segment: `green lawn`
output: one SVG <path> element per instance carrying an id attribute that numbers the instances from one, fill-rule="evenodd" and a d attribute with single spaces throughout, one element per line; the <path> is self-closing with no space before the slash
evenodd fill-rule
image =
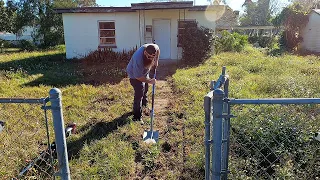
<path id="1" fill-rule="evenodd" d="M 168 112 L 170 123 L 176 125 L 159 130 L 167 133 L 167 139 L 160 140 L 159 144 L 152 146 L 147 145 L 141 141 L 143 127 L 137 123 L 133 123 L 129 114 L 132 106 L 132 95 L 133 91 L 128 80 L 121 71 L 107 68 L 102 65 L 96 66 L 90 66 L 80 61 L 69 61 L 65 59 L 64 51 L 55 50 L 42 52 L 0 54 L 0 97 L 5 98 L 9 97 L 30 98 L 47 97 L 50 89 L 57 86 L 62 92 L 63 110 L 65 123 L 77 122 L 77 133 L 68 139 L 68 146 L 72 179 L 132 179 L 145 176 L 161 179 L 177 179 L 181 178 L 190 179 L 203 179 L 204 175 L 204 123 L 203 98 L 209 91 L 209 84 L 211 80 L 216 80 L 220 75 L 222 66 L 227 66 L 227 72 L 230 76 L 230 97 L 234 98 L 301 97 L 320 97 L 320 58 L 315 56 L 300 57 L 292 55 L 287 55 L 279 57 L 269 57 L 254 49 L 248 48 L 242 53 L 224 53 L 209 59 L 198 67 L 179 69 L 170 80 L 175 96 L 171 101 L 172 105 Z M 0 160 L 0 169 L 0 179 L 15 174 L 24 162 L 14 163 L 6 158 L 5 164 Z M 7 108 L 5 112 L 14 118 L 25 117 L 26 112 L 14 111 Z M 230 162 L 240 162 L 235 166 L 231 166 L 231 171 L 240 171 L 244 160 L 240 157 Z M 316 130 L 320 121 L 319 112 L 314 118 L 312 130 Z M 24 157 L 30 154 L 37 154 L 34 148 L 19 153 Z M 42 110 L 33 108 L 32 111 L 38 111 L 32 116 L 42 118 Z M 171 145 L 170 152 L 164 152 L 163 147 Z M 240 179 L 250 178 L 244 172 L 242 177 L 232 177 Z M 241 117 L 233 122 L 242 125 Z M 117 76 L 117 82 L 109 81 L 113 76 Z M 237 115 L 243 115 L 247 112 L 244 106 L 243 114 L 236 111 Z M 22 144 L 23 139 L 14 142 L 18 145 Z M 283 177 L 289 174 L 283 169 Z M 289 112 L 297 113 L 296 108 Z M 252 110 L 260 111 L 259 107 Z M 309 117 L 304 115 L 304 120 Z M 239 127 L 235 123 L 235 128 Z"/>
<path id="2" fill-rule="evenodd" d="M 202 169 L 204 161 L 200 163 L 195 163 L 200 159 L 204 160 L 202 151 L 203 147 L 204 123 L 203 98 L 209 91 L 209 85 L 211 80 L 217 80 L 222 70 L 222 66 L 227 66 L 227 73 L 230 77 L 229 94 L 229 98 L 239 98 L 243 99 L 258 98 L 320 98 L 320 57 L 314 56 L 304 56 L 286 55 L 278 57 L 273 57 L 267 56 L 255 49 L 247 47 L 245 51 L 241 53 L 223 53 L 208 60 L 203 64 L 197 67 L 186 69 L 180 69 L 174 74 L 172 80 L 177 92 L 179 107 L 175 109 L 184 114 L 186 126 L 186 133 L 184 138 L 190 147 L 190 151 L 189 156 L 191 160 L 187 162 L 192 165 L 190 169 Z M 255 105 L 239 106 L 232 107 L 232 114 L 239 117 L 231 119 L 232 130 L 230 159 L 231 179 L 250 179 L 254 177 L 250 172 L 253 168 L 252 165 L 257 165 L 264 166 L 255 161 L 254 157 L 253 144 L 260 150 L 270 147 L 275 152 L 283 152 L 288 151 L 293 155 L 284 160 L 279 168 L 275 168 L 277 172 L 270 172 L 270 174 L 275 175 L 279 178 L 314 178 L 319 176 L 316 170 L 319 166 L 319 162 L 312 162 L 320 157 L 319 144 L 309 139 L 315 132 L 319 131 L 320 116 L 319 111 L 319 105 L 313 106 L 271 106 L 263 105 L 259 106 Z M 285 139 L 279 144 L 274 143 L 279 137 Z M 270 153 L 265 153 L 264 156 L 270 158 Z M 300 169 L 296 166 L 306 166 Z M 243 143 L 241 149 L 238 145 Z M 245 153 L 243 149 L 248 150 Z M 299 172 L 298 169 L 304 173 Z"/>

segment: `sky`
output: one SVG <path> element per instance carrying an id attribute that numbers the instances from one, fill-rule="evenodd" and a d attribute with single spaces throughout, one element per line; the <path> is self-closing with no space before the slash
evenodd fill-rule
<path id="1" fill-rule="evenodd" d="M 146 0 L 96 0 L 96 3 L 100 5 L 98 6 L 107 6 L 122 7 L 126 6 L 130 7 L 131 5 L 131 3 L 139 3 L 146 2 Z M 242 4 L 243 4 L 245 0 L 226 0 L 227 4 L 234 10 L 237 10 L 242 11 Z M 207 0 L 192 0 L 195 1 L 195 5 L 207 5 L 209 4 Z M 280 0 L 282 4 L 283 3 L 284 3 L 288 1 L 289 0 Z"/>

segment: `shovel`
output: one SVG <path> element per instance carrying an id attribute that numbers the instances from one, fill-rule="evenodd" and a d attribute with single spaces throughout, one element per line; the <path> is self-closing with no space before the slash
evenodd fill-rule
<path id="1" fill-rule="evenodd" d="M 143 138 L 144 142 L 149 143 L 147 144 L 152 143 L 157 143 L 159 138 L 159 131 L 157 130 L 158 131 L 153 131 L 153 127 L 154 113 L 154 100 L 155 88 L 155 84 L 153 84 L 152 91 L 152 102 L 151 119 L 151 124 L 150 131 L 144 131 Z M 154 74 L 154 78 L 156 78 L 156 70 L 155 68 Z"/>

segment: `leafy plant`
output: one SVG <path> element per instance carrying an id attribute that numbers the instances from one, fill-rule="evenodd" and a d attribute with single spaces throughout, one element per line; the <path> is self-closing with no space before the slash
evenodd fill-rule
<path id="1" fill-rule="evenodd" d="M 272 23 L 276 26 L 283 26 L 284 30 L 281 36 L 283 45 L 290 50 L 296 50 L 296 49 L 299 44 L 299 43 L 303 41 L 302 35 L 302 31 L 306 26 L 309 20 L 309 19 L 308 15 L 309 11 L 304 11 L 300 4 L 296 3 L 292 5 L 283 9 L 283 10 L 277 17 L 273 19 Z"/>
<path id="2" fill-rule="evenodd" d="M 36 50 L 36 45 L 32 42 L 28 40 L 21 40 L 20 39 L 19 44 L 18 46 L 22 49 L 20 50 L 32 51 Z"/>
<path id="3" fill-rule="evenodd" d="M 225 52 L 232 51 L 239 52 L 243 50 L 245 46 L 248 42 L 248 37 L 245 35 L 241 35 L 235 32 L 236 33 L 231 33 L 225 30 L 221 32 L 221 36 L 216 36 L 215 43 L 215 53 L 217 54 L 221 52 Z"/>
<path id="4" fill-rule="evenodd" d="M 181 37 L 182 57 L 185 63 L 192 65 L 201 63 L 202 62 L 206 59 L 212 55 L 213 41 L 214 40 L 213 35 L 213 30 L 210 29 L 202 26 L 200 28 L 196 22 L 192 22 L 194 23 L 187 23 L 185 24 L 185 28 L 183 32 Z"/>

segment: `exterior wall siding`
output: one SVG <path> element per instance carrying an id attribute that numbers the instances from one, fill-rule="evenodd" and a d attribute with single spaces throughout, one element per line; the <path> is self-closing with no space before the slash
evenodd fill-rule
<path id="1" fill-rule="evenodd" d="M 118 47 L 113 49 L 116 51 L 121 51 L 124 49 L 130 49 L 138 45 L 139 45 L 139 30 L 138 17 L 136 12 L 130 12 L 126 13 L 122 12 L 123 13 L 77 13 L 63 14 L 64 31 L 65 37 L 66 51 L 66 55 L 67 59 L 75 58 L 79 58 L 83 57 L 90 52 L 98 49 L 99 43 L 99 32 L 98 21 L 115 21 L 116 37 L 116 46 Z"/>
<path id="2" fill-rule="evenodd" d="M 64 13 L 63 16 L 66 50 L 66 55 L 68 59 L 75 58 L 80 58 L 92 51 L 98 49 L 99 43 L 98 21 L 115 21 L 116 35 L 116 46 L 118 47 L 113 49 L 117 51 L 121 51 L 124 49 L 130 49 L 136 46 L 139 46 L 145 43 L 150 43 L 145 40 L 145 30 L 147 25 L 153 25 L 153 20 L 158 19 L 170 19 L 171 23 L 171 59 L 180 59 L 182 52 L 181 48 L 177 47 L 178 21 L 180 12 L 180 19 L 196 19 L 200 25 L 215 29 L 216 25 L 215 23 L 216 19 L 216 11 L 194 11 L 171 9 L 173 10 L 166 10 L 151 10 L 132 12 L 101 13 Z"/>
<path id="3" fill-rule="evenodd" d="M 303 32 L 303 40 L 302 47 L 305 51 L 306 50 L 319 53 L 320 51 L 320 15 L 315 12 L 312 12 L 309 17 L 309 21 Z"/>

